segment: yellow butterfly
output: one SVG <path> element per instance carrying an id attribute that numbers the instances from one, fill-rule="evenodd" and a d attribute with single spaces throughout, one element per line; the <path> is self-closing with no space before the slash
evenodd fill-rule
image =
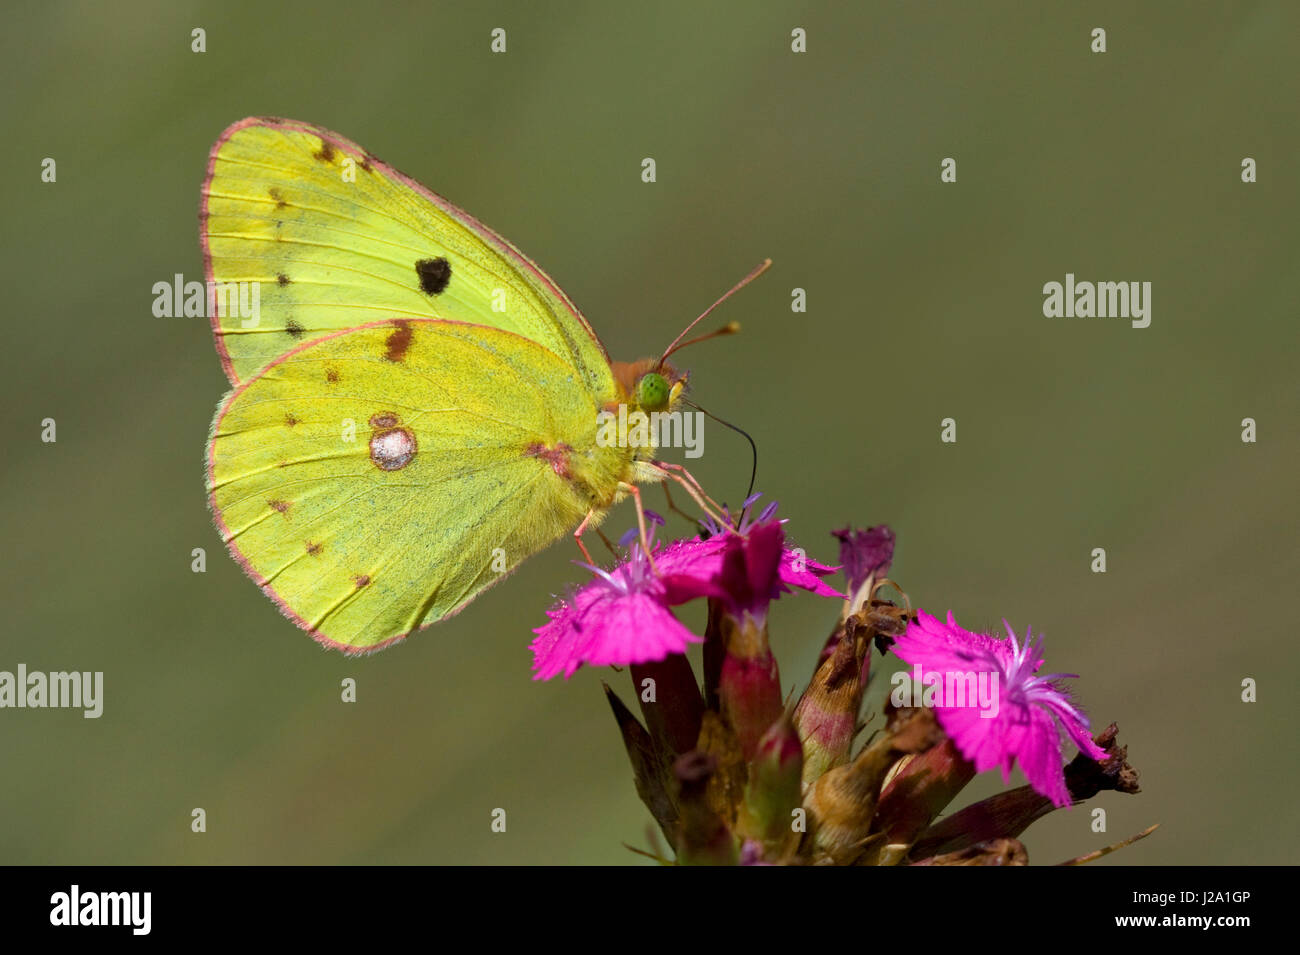
<path id="1" fill-rule="evenodd" d="M 654 460 L 654 447 L 614 446 L 596 440 L 600 412 L 670 411 L 681 402 L 686 377 L 664 361 L 685 333 L 657 360 L 612 363 L 585 318 L 552 280 L 514 246 L 464 212 L 354 144 L 329 130 L 280 118 L 248 118 L 229 127 L 213 147 L 202 192 L 200 227 L 213 328 L 225 371 L 234 386 L 217 411 L 207 452 L 208 491 L 217 526 L 235 558 L 289 618 L 324 644 L 351 653 L 375 651 L 454 614 L 525 559 L 576 527 L 576 539 L 624 496 L 636 495 L 643 541 L 646 533 L 636 484 L 673 477 L 710 511 L 708 499 L 680 467 Z M 217 294 L 238 282 L 253 295 Z M 764 263 L 731 291 L 743 286 L 771 263 Z"/>

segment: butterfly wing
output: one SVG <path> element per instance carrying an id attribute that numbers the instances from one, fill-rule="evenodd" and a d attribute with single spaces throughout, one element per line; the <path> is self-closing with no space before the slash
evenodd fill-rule
<path id="1" fill-rule="evenodd" d="M 569 363 L 531 340 L 501 329 L 443 321 L 391 320 L 328 335 L 291 350 L 232 392 L 217 413 L 209 448 L 208 479 L 211 507 L 232 554 L 284 612 L 321 642 L 353 653 L 379 649 L 417 629 L 454 613 L 524 559 L 573 528 L 591 507 L 607 503 L 629 462 L 625 449 L 595 447 L 597 403 Z"/>
<path id="2" fill-rule="evenodd" d="M 437 318 L 469 322 L 514 332 L 541 345 L 573 366 L 594 395 L 613 394 L 607 355 L 589 325 L 557 285 L 528 258 L 477 220 L 336 133 L 298 121 L 251 117 L 229 127 L 213 147 L 202 192 L 200 227 L 213 328 L 228 377 L 236 385 L 291 348 L 338 330 L 392 317 Z M 214 283 L 251 283 L 243 299 L 215 292 Z M 253 284 L 257 287 L 257 313 L 251 308 Z"/>

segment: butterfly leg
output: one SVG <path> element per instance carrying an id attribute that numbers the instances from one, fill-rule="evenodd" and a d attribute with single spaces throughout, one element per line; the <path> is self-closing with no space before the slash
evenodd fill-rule
<path id="1" fill-rule="evenodd" d="M 649 563 L 652 573 L 658 573 L 654 560 L 648 534 L 644 508 L 640 488 L 633 484 L 624 482 L 620 484 L 620 489 L 633 496 L 636 509 L 640 543 Z"/>
<path id="2" fill-rule="evenodd" d="M 666 476 L 671 478 L 679 483 L 709 517 L 724 526 L 730 523 L 722 514 L 723 508 L 711 499 L 703 490 L 697 481 L 684 466 L 670 462 L 654 461 L 654 465 L 665 472 Z"/>
<path id="3" fill-rule="evenodd" d="M 672 498 L 667 481 L 661 484 L 665 494 L 668 510 L 681 516 L 693 525 L 697 525 L 697 520 L 679 507 L 676 504 Z"/>
<path id="4" fill-rule="evenodd" d="M 620 559 L 622 555 L 601 528 L 598 525 L 595 529 L 597 534 L 610 552 L 616 559 Z"/>
<path id="5" fill-rule="evenodd" d="M 595 562 L 583 542 L 582 537 L 586 529 L 590 523 L 596 512 L 590 509 L 587 514 L 574 532 L 573 536 L 576 543 L 582 553 L 586 563 L 591 566 L 596 566 Z"/>
<path id="6" fill-rule="evenodd" d="M 574 538 L 582 553 L 587 564 L 596 566 L 589 552 L 582 541 L 582 537 L 595 514 L 594 510 L 589 512 L 574 533 Z M 595 531 L 611 554 L 617 559 L 621 556 L 619 552 L 600 527 L 596 526 Z"/>

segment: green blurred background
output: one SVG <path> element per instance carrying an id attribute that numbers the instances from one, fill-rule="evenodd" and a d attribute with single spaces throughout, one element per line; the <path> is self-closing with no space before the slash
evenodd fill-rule
<path id="1" fill-rule="evenodd" d="M 1299 7 L 1291 2 L 1050 4 L 784 3 L 100 4 L 9 3 L 3 39 L 4 319 L 3 609 L 0 668 L 104 670 L 105 715 L 88 721 L 76 711 L 0 710 L 0 861 L 11 863 L 635 863 L 648 821 L 599 686 L 606 679 L 631 700 L 627 674 L 585 669 L 568 682 L 532 683 L 527 645 L 553 594 L 578 577 L 570 544 L 556 545 L 458 617 L 376 657 L 354 661 L 321 649 L 282 618 L 226 555 L 206 510 L 201 461 L 211 415 L 226 387 L 205 320 L 152 317 L 153 282 L 202 278 L 195 214 L 208 148 L 227 123 L 252 113 L 297 117 L 338 130 L 472 212 L 538 259 L 582 307 L 615 357 L 656 354 L 681 327 L 766 255 L 773 270 L 724 308 L 745 333 L 686 352 L 699 402 L 751 430 L 761 449 L 759 482 L 812 555 L 834 559 L 831 527 L 889 522 L 899 534 L 894 574 L 917 604 L 979 627 L 1006 619 L 1047 632 L 1049 670 L 1079 672 L 1078 695 L 1098 726 L 1117 720 L 1144 793 L 1101 796 L 1109 832 L 1092 833 L 1086 808 L 1052 814 L 1025 835 L 1032 862 L 1058 862 L 1161 822 L 1157 834 L 1103 863 L 1293 863 L 1298 831 L 1294 624 L 1287 620 L 1297 579 L 1296 304 Z M 1116 320 L 1046 320 L 1040 287 L 1070 271 L 1082 279 L 1152 281 L 1153 324 L 1143 331 Z M 771 629 L 787 687 L 802 689 L 837 607 L 802 595 L 779 603 Z M 748 475 L 747 446 L 716 428 L 695 471 L 714 494 L 736 501 Z M 991 773 L 968 788 L 963 803 L 1002 787 Z M 1091 548 L 1107 548 L 1109 573 L 1090 573 Z M 957 158 L 958 183 L 940 184 L 940 160 Z M 491 28 L 507 29 L 508 53 L 489 53 Z M 340 703 L 340 679 L 357 678 L 358 703 Z M 958 419 L 958 444 L 938 440 L 944 416 Z M 1108 29 L 1108 53 L 1088 51 L 1094 26 Z M 1242 157 L 1258 160 L 1259 183 L 1240 182 Z M 791 314 L 791 288 L 807 289 L 808 313 Z M 807 29 L 808 53 L 790 52 L 791 28 Z M 1259 702 L 1240 702 L 1242 678 L 1259 681 Z M 1258 444 L 1239 440 L 1245 416 L 1258 419 Z M 208 573 L 190 572 L 193 547 L 207 548 Z M 191 808 L 207 810 L 208 832 L 190 833 Z M 45 156 L 57 159 L 58 183 L 39 182 Z M 39 441 L 44 417 L 57 419 L 58 443 Z M 190 52 L 192 28 L 207 29 L 207 53 Z M 508 810 L 507 834 L 488 828 L 495 807 Z M 640 182 L 644 156 L 656 158 L 658 182 Z M 608 525 L 617 532 L 633 519 L 624 504 Z"/>

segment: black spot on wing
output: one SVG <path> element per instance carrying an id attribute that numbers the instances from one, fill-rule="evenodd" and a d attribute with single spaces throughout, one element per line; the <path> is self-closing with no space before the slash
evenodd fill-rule
<path id="1" fill-rule="evenodd" d="M 291 284 L 291 280 L 285 273 L 277 273 L 277 284 L 282 287 Z"/>
<path id="2" fill-rule="evenodd" d="M 415 269 L 419 278 L 422 291 L 431 296 L 435 296 L 442 293 L 448 286 L 451 276 L 451 267 L 446 257 L 439 257 L 420 260 L 415 263 Z"/>
<path id="3" fill-rule="evenodd" d="M 312 155 L 318 160 L 327 163 L 331 163 L 334 158 L 334 150 L 332 146 L 329 142 L 322 139 L 320 149 Z"/>
<path id="4" fill-rule="evenodd" d="M 291 337 L 296 339 L 301 338 L 304 334 L 304 327 L 294 319 L 290 319 L 286 324 L 285 329 L 286 333 Z"/>

